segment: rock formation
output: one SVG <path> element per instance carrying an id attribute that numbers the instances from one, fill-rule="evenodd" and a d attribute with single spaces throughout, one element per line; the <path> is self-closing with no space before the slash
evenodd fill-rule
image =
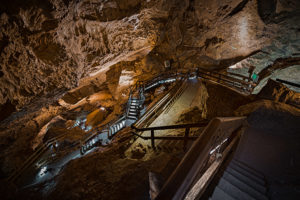
<path id="1" fill-rule="evenodd" d="M 0 38 L 1 60 L 0 81 L 1 85 L 0 104 L 5 105 L 8 115 L 16 109 L 20 109 L 25 105 L 42 96 L 50 98 L 58 98 L 68 90 L 90 84 L 91 79 L 95 79 L 100 84 L 111 77 L 106 77 L 105 73 L 108 69 L 121 61 L 131 61 L 147 56 L 146 61 L 139 67 L 143 69 L 153 65 L 157 68 L 161 68 L 163 60 L 172 59 L 178 68 L 187 67 L 205 67 L 211 69 L 225 68 L 244 60 L 239 65 L 247 68 L 250 64 L 255 66 L 257 72 L 282 58 L 286 67 L 299 64 L 299 2 L 290 0 L 266 1 L 245 0 L 217 1 L 188 0 L 182 1 L 174 0 L 170 1 L 156 0 L 145 1 L 137 0 L 122 1 L 118 0 L 106 1 L 102 0 L 96 1 L 85 0 L 79 1 L 48 0 L 42 2 L 33 0 L 27 3 L 18 0 L 14 0 L 1 5 L 1 25 Z M 291 64 L 286 58 L 295 60 Z"/>
<path id="2" fill-rule="evenodd" d="M 216 116 L 230 116 L 238 107 L 261 98 L 299 106 L 299 94 L 292 91 L 293 87 L 287 88 L 273 81 L 267 81 L 273 78 L 287 79 L 299 84 L 300 70 L 300 0 L 294 0 L 124 0 L 31 0 L 27 1 L 11 0 L 0 3 L 0 147 L 0 177 L 6 177 L 20 164 L 47 135 L 47 129 L 62 116 L 64 124 L 58 132 L 66 130 L 74 125 L 79 115 L 84 115 L 102 107 L 105 109 L 105 113 L 96 112 L 90 116 L 98 118 L 89 120 L 89 125 L 101 122 L 102 126 L 122 113 L 129 94 L 129 87 L 139 80 L 146 80 L 166 70 L 174 71 L 199 67 L 204 69 L 238 73 L 247 76 L 251 76 L 251 70 L 258 75 L 258 85 L 254 92 L 258 96 L 247 98 L 217 86 L 211 85 L 201 88 L 203 95 L 199 97 L 199 106 L 187 111 L 187 115 L 192 111 L 202 112 L 194 120 L 201 118 L 211 119 Z M 141 165 L 145 167 L 131 171 L 130 178 L 136 172 L 144 175 L 145 169 L 151 164 L 118 159 L 126 170 L 132 166 Z M 72 174 L 73 166 L 77 166 L 79 161 L 75 161 L 66 168 L 66 174 Z M 109 183 L 125 184 L 123 180 L 110 180 L 106 177 Z M 165 69 L 164 63 L 167 59 L 170 63 L 170 69 Z M 153 94 L 160 94 L 164 92 L 163 86 Z M 110 166 L 105 164 L 100 170 L 107 171 Z M 94 191 L 102 186 L 90 187 Z M 126 179 L 127 175 L 121 174 L 122 178 Z M 81 165 L 78 173 L 84 170 Z M 82 184 L 79 179 L 75 184 Z M 100 158 L 96 163 L 101 164 Z M 63 179 L 65 174 L 58 178 Z M 61 197 L 59 192 L 56 197 Z"/>

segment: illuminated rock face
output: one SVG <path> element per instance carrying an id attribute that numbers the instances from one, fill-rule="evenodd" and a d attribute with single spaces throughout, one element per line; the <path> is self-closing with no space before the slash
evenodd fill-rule
<path id="1" fill-rule="evenodd" d="M 101 0 L 68 1 L 58 0 L 39 1 L 35 0 L 26 3 L 16 0 L 1 5 L 0 36 L 1 64 L 0 75 L 0 105 L 8 104 L 12 106 L 12 110 L 21 108 L 32 100 L 44 96 L 57 99 L 65 92 L 78 86 L 88 85 L 96 78 L 102 78 L 105 82 L 109 77 L 103 78 L 108 69 L 121 61 L 131 61 L 147 56 L 152 51 L 155 56 L 149 57 L 159 70 L 164 60 L 171 59 L 175 60 L 174 66 L 187 67 L 225 68 L 247 57 L 243 64 L 244 68 L 255 64 L 258 72 L 279 57 L 298 56 L 299 50 L 299 0 L 271 0 L 263 1 L 235 0 L 221 1 L 215 0 L 209 1 L 201 0 L 185 1 L 173 0 L 168 1 L 156 0 L 143 1 L 139 0 L 111 0 L 107 1 Z M 147 69 L 150 64 L 146 62 L 140 68 Z"/>
<path id="2" fill-rule="evenodd" d="M 95 75 L 100 70 L 106 70 L 112 65 L 122 60 L 131 60 L 138 56 L 145 56 L 153 47 L 156 42 L 159 28 L 161 24 L 158 19 L 168 17 L 164 11 L 157 9 L 143 1 L 139 0 L 122 1 L 118 0 L 114 1 L 64 1 L 60 0 L 38 1 L 32 1 L 28 3 L 23 3 L 16 0 L 1 6 L 0 35 L 1 58 L 0 81 L 1 88 L 0 93 L 0 105 L 10 102 L 18 108 L 22 107 L 35 97 L 39 97 L 44 95 L 57 96 L 56 92 L 64 92 L 77 86 L 82 78 Z"/>
<path id="3" fill-rule="evenodd" d="M 108 123 L 117 116 L 123 113 L 122 107 L 126 104 L 129 92 L 128 88 L 138 80 L 146 80 L 165 71 L 164 61 L 169 60 L 171 70 L 199 67 L 216 70 L 223 70 L 230 66 L 236 72 L 243 74 L 251 66 L 255 66 L 254 72 L 263 78 L 262 83 L 266 83 L 269 78 L 286 78 L 294 82 L 299 82 L 300 72 L 300 0 L 294 0 L 82 0 L 8 0 L 0 4 L 0 144 L 0 176 L 6 176 L 19 166 L 32 153 L 34 148 L 53 133 L 57 134 L 69 130 L 74 140 L 76 130 L 66 128 L 73 125 L 77 118 L 71 119 L 69 111 L 77 110 L 89 112 L 87 125 L 94 125 L 100 121 L 104 124 Z M 200 105 L 199 117 L 210 118 L 217 116 L 231 116 L 236 107 L 251 101 L 213 85 L 202 89 L 201 94 L 198 98 Z M 287 88 L 270 83 L 256 96 L 294 105 L 299 102 L 299 95 L 291 92 Z M 61 186 L 68 182 L 73 184 L 71 173 L 84 179 L 73 183 L 77 187 L 87 186 L 86 193 L 90 192 L 90 184 L 81 184 L 90 181 L 81 173 L 86 171 L 87 162 L 93 163 L 92 159 L 88 162 L 74 161 L 62 176 Z M 115 184 L 109 187 L 113 190 L 123 183 L 131 169 L 140 170 L 129 160 L 128 165 L 121 162 L 122 175 L 116 174 Z M 103 156 L 108 160 L 103 166 L 103 157 L 98 158 L 99 165 L 95 166 L 101 175 L 103 169 L 111 172 L 111 154 Z M 102 190 L 106 183 L 105 181 L 95 188 L 95 196 L 99 197 L 99 191 L 103 191 L 103 197 L 108 197 L 113 194 L 121 198 L 115 191 Z M 50 127 L 58 121 L 66 121 L 67 125 L 58 131 L 57 127 Z M 153 96 L 160 94 L 164 91 L 163 87 L 156 90 Z M 120 150 L 121 143 L 117 141 L 114 148 Z M 91 169 L 89 177 L 98 178 Z M 148 177 L 142 168 L 141 178 Z M 78 128 L 78 136 L 86 134 Z M 136 189 L 127 193 L 134 196 Z M 105 180 L 111 181 L 109 172 Z M 68 187 L 62 187 L 61 191 L 68 191 Z M 77 165 L 81 165 L 80 170 L 75 170 Z M 112 164 L 115 168 L 119 167 L 118 163 Z M 130 176 L 135 177 L 135 170 Z M 58 198 L 63 193 L 57 192 Z M 128 131 L 126 138 L 131 136 Z M 191 114 L 196 115 L 193 109 Z M 135 182 L 131 185 L 136 186 Z"/>
<path id="4" fill-rule="evenodd" d="M 27 1 L 11 0 L 0 4 L 0 134 L 3 144 L 10 146 L 2 157 L 8 165 L 18 165 L 7 160 L 10 153 L 23 157 L 28 156 L 20 153 L 31 147 L 30 141 L 36 137 L 43 127 L 54 118 L 67 110 L 81 108 L 88 104 L 89 109 L 99 106 L 110 107 L 117 115 L 122 113 L 122 106 L 127 100 L 129 92 L 128 87 L 138 80 L 146 80 L 165 71 L 164 61 L 171 60 L 171 70 L 185 68 L 202 67 L 208 69 L 222 69 L 232 66 L 233 70 L 243 74 L 251 66 L 255 66 L 254 72 L 264 78 L 261 83 L 266 83 L 270 77 L 289 78 L 295 82 L 299 79 L 300 47 L 299 0 L 228 0 L 224 1 L 214 0 L 101 0 L 33 0 Z M 284 72 L 277 70 L 292 66 Z M 23 110 L 12 115 L 12 112 Z"/>

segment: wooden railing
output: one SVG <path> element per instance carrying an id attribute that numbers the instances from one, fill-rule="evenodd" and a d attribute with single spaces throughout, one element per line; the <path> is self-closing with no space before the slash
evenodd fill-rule
<path id="1" fill-rule="evenodd" d="M 225 147 L 232 146 L 232 141 L 237 141 L 237 131 L 243 124 L 245 120 L 245 117 L 230 117 L 226 118 L 216 118 L 210 121 L 208 125 L 203 131 L 199 138 L 194 142 L 192 146 L 185 155 L 180 163 L 166 182 L 159 193 L 154 200 L 167 200 L 165 199 L 179 200 L 184 199 L 186 195 L 197 181 L 196 177 L 201 177 L 210 166 L 213 155 L 217 153 L 221 156 L 224 151 Z"/>

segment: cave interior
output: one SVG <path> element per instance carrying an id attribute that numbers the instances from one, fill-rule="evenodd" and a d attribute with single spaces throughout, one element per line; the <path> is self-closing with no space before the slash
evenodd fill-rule
<path id="1" fill-rule="evenodd" d="M 249 200 L 298 200 L 300 195 L 300 0 L 91 0 L 12 0 L 0 2 L 0 199 L 51 199 L 156 200 L 182 199 Z"/>

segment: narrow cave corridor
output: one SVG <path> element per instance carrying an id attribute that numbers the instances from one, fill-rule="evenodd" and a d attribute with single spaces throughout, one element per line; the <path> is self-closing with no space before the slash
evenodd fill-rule
<path id="1" fill-rule="evenodd" d="M 1 199 L 46 199 L 161 200 L 193 200 L 197 199 L 230 200 L 297 200 L 300 194 L 300 2 L 296 0 L 125 0 L 12 0 L 0 3 L 0 193 Z"/>

